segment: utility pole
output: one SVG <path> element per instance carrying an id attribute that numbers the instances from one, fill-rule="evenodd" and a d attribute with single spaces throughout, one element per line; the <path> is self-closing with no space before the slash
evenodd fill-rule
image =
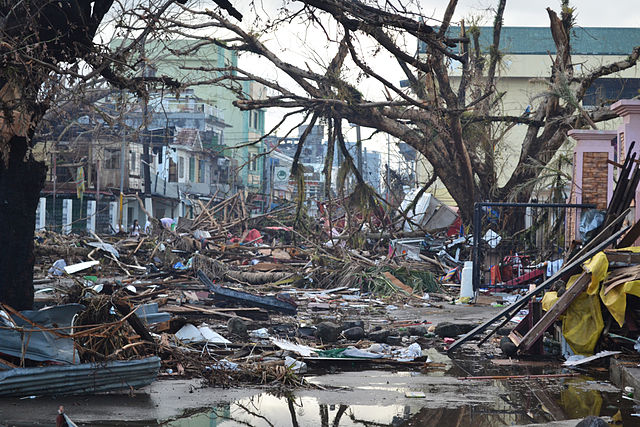
<path id="1" fill-rule="evenodd" d="M 370 172 L 368 168 L 368 163 L 367 159 L 368 159 L 366 146 L 363 150 L 362 173 L 361 171 L 361 173 L 363 178 L 365 182 L 366 182 L 370 184 L 372 183 L 369 181 L 370 176 L 369 175 Z"/>
<path id="2" fill-rule="evenodd" d="M 362 150 L 361 131 L 360 126 L 358 123 L 356 126 L 356 135 L 357 141 L 356 145 L 357 153 L 357 167 L 362 177 L 363 171 L 363 159 Z"/>
<path id="3" fill-rule="evenodd" d="M 387 134 L 387 161 L 386 182 L 386 201 L 389 202 L 390 190 L 390 134 Z"/>
<path id="4" fill-rule="evenodd" d="M 100 184 L 101 164 L 101 160 L 98 158 L 96 161 L 96 212 L 99 212 L 100 194 Z"/>
<path id="5" fill-rule="evenodd" d="M 125 158 L 126 136 L 126 125 L 124 119 L 124 114 L 121 114 L 121 121 L 122 137 L 120 159 L 120 186 L 119 209 L 119 230 L 116 230 L 119 232 L 123 230 L 123 202 L 124 188 L 125 166 Z M 121 90 L 121 113 L 124 113 L 125 103 L 125 94 L 124 90 Z"/>
<path id="6" fill-rule="evenodd" d="M 152 216 L 153 214 L 151 195 L 150 161 L 150 138 L 148 125 L 149 119 L 148 103 L 149 99 L 149 94 L 148 91 L 144 100 L 143 111 L 144 130 L 143 135 L 143 150 L 142 161 L 144 184 L 145 207 Z M 142 41 L 141 53 L 143 62 L 143 68 L 142 73 L 144 78 L 148 77 L 147 61 L 145 53 L 146 37 L 144 37 Z M 148 217 L 146 221 L 151 221 Z"/>
<path id="7" fill-rule="evenodd" d="M 52 230 L 56 232 L 56 220 L 57 222 L 56 207 L 57 173 L 57 147 L 55 147 L 52 153 L 53 175 L 52 179 L 53 181 L 53 225 Z"/>

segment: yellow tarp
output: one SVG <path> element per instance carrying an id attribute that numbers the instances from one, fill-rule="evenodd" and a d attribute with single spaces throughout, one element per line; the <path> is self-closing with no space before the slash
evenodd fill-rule
<path id="1" fill-rule="evenodd" d="M 626 295 L 631 294 L 640 297 L 640 281 L 629 281 L 612 289 L 605 295 L 605 289 L 603 286 L 600 290 L 600 297 L 610 313 L 619 325 L 621 328 L 623 325 L 625 320 L 626 304 Z"/>
<path id="2" fill-rule="evenodd" d="M 592 355 L 597 342 L 604 328 L 604 324 L 600 307 L 598 295 L 590 295 L 586 292 L 583 292 L 574 300 L 565 313 L 562 328 L 563 334 L 567 342 L 575 354 L 586 355 Z"/>
<path id="3" fill-rule="evenodd" d="M 631 281 L 615 287 L 605 295 L 605 289 L 599 285 L 607 277 L 608 261 L 604 252 L 600 252 L 584 265 L 585 271 L 592 271 L 592 282 L 587 292 L 591 295 L 595 295 L 598 291 L 600 298 L 621 328 L 625 321 L 626 302 L 626 295 L 631 294 L 640 297 L 640 281 Z M 632 252 L 636 253 L 640 252 L 640 247 L 630 247 L 617 250 L 619 251 Z M 596 287 L 593 283 L 597 283 Z"/>
<path id="4" fill-rule="evenodd" d="M 619 325 L 621 328 L 623 325 L 625 320 L 626 304 L 626 295 L 631 294 L 640 297 L 640 281 L 630 281 L 611 289 L 605 296 L 605 289 L 603 286 L 600 290 L 600 297 L 610 313 Z M 640 252 L 640 247 L 629 247 L 627 248 L 617 249 L 620 251 L 632 252 L 636 253 Z"/>
<path id="5" fill-rule="evenodd" d="M 549 311 L 550 308 L 555 304 L 558 299 L 558 296 L 556 291 L 547 291 L 543 297 L 542 302 L 542 309 L 545 311 Z"/>
<path id="6" fill-rule="evenodd" d="M 587 355 L 591 355 L 600 336 L 604 327 L 599 301 L 597 295 L 590 295 L 588 291 L 580 294 L 565 311 L 562 326 L 563 335 L 575 354 Z M 580 275 L 574 275 L 567 281 L 567 290 L 576 282 Z M 599 265 L 591 265 L 585 268 L 599 268 Z"/>
<path id="7" fill-rule="evenodd" d="M 608 260 L 604 252 L 600 252 L 583 264 L 583 270 L 592 274 L 591 282 L 586 292 L 590 295 L 595 295 L 598 293 L 600 282 L 606 277 L 608 270 Z"/>
<path id="8" fill-rule="evenodd" d="M 609 262 L 604 252 L 600 252 L 583 264 L 584 271 L 591 273 L 591 282 L 586 291 L 576 298 L 563 315 L 563 334 L 568 343 L 576 354 L 591 355 L 603 329 L 603 322 L 600 304 L 600 299 L 618 323 L 622 328 L 625 319 L 626 303 L 626 295 L 630 294 L 640 297 L 640 281 L 633 281 L 627 282 L 612 289 L 605 295 L 601 282 L 607 278 Z M 548 311 L 558 300 L 557 292 L 547 292 L 543 298 L 542 302 L 543 310 Z M 636 253 L 640 253 L 640 247 L 629 247 L 616 250 Z M 567 289 L 572 286 L 580 275 L 575 275 L 570 278 L 567 284 Z"/>

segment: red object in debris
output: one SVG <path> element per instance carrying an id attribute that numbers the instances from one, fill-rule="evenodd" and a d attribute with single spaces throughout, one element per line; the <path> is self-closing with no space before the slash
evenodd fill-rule
<path id="1" fill-rule="evenodd" d="M 443 339 L 445 344 L 450 344 L 456 341 L 455 340 L 455 339 L 447 337 Z"/>
<path id="2" fill-rule="evenodd" d="M 505 288 L 511 287 L 515 287 L 527 284 L 527 283 L 544 276 L 544 270 L 540 269 L 536 269 L 532 271 L 512 279 L 502 284 Z"/>
<path id="3" fill-rule="evenodd" d="M 502 282 L 502 280 L 500 272 L 500 268 L 498 265 L 494 265 L 490 267 L 491 280 L 491 284 L 494 285 L 498 283 Z"/>
<path id="4" fill-rule="evenodd" d="M 249 242 L 254 243 L 262 243 L 262 236 L 260 232 L 256 229 L 251 229 L 243 239 L 243 243 Z"/>
<path id="5" fill-rule="evenodd" d="M 510 265 L 502 265 L 504 266 L 500 267 L 500 272 L 501 280 L 506 281 L 508 281 L 512 279 L 514 275 L 513 272 L 513 267 Z"/>
<path id="6" fill-rule="evenodd" d="M 449 237 L 456 236 L 460 234 L 460 229 L 462 225 L 462 221 L 459 215 L 454 222 L 449 227 L 447 231 L 447 236 Z M 457 207 L 451 207 L 450 205 L 450 208 L 455 210 L 456 212 L 458 211 Z"/>

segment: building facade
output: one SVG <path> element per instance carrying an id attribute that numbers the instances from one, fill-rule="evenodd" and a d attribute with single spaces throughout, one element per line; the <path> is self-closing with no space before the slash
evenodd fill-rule
<path id="1" fill-rule="evenodd" d="M 49 175 L 46 180 L 39 209 L 39 228 L 49 227 L 63 232 L 88 230 L 102 232 L 115 232 L 128 229 L 136 218 L 143 225 L 147 219 L 137 200 L 136 193 L 146 196 L 145 207 L 155 218 L 168 217 L 192 216 L 196 199 L 208 202 L 212 197 L 222 200 L 237 191 L 234 160 L 224 156 L 224 129 L 228 126 L 213 107 L 188 96 L 175 100 L 164 99 L 162 109 L 152 102 L 145 108 L 135 104 L 125 115 L 125 126 L 120 124 L 113 126 L 102 119 L 102 114 L 118 112 L 117 95 L 109 95 L 95 104 L 95 109 L 102 113 L 89 112 L 76 118 L 77 125 L 68 127 L 63 122 L 52 129 L 47 138 L 36 143 L 35 154 L 48 164 Z M 150 189 L 144 188 L 144 144 L 149 144 L 149 157 Z M 164 126 L 151 129 L 144 122 L 156 127 L 160 123 Z"/>
<path id="2" fill-rule="evenodd" d="M 260 139 L 265 134 L 265 110 L 242 111 L 233 104 L 240 91 L 246 98 L 259 99 L 266 97 L 266 87 L 254 81 L 230 82 L 225 80 L 224 84 L 214 84 L 213 80 L 220 77 L 222 68 L 229 66 L 237 67 L 238 61 L 237 52 L 212 45 L 200 46 L 199 41 L 182 39 L 162 42 L 148 42 L 145 47 L 150 66 L 156 74 L 170 76 L 181 82 L 185 87 L 189 87 L 194 95 L 219 113 L 226 124 L 224 140 L 225 156 L 232 158 L 237 163 L 236 178 L 238 185 L 252 192 L 260 192 L 264 161 L 260 153 L 264 153 L 264 144 Z M 236 91 L 230 90 L 229 86 L 233 86 Z"/>
<path id="3" fill-rule="evenodd" d="M 497 76 L 496 90 L 504 94 L 501 100 L 502 111 L 508 115 L 520 116 L 536 109 L 541 94 L 548 90 L 547 82 L 556 50 L 549 27 L 502 27 L 499 50 L 504 54 Z M 582 75 L 600 66 L 626 58 L 640 41 L 640 28 L 614 28 L 574 27 L 571 36 L 571 51 L 575 75 Z M 587 93 L 583 102 L 583 108 L 587 109 L 600 105 L 610 105 L 617 100 L 636 96 L 640 87 L 640 77 L 636 66 L 624 71 L 597 79 Z M 499 184 L 506 182 L 516 166 L 520 153 L 521 144 L 526 132 L 526 125 L 514 125 L 497 144 L 495 151 L 499 174 Z M 430 168 L 424 157 L 419 156 L 417 163 L 418 186 L 429 180 Z M 480 27 L 480 44 L 484 52 L 492 43 L 493 27 Z M 432 187 L 432 192 L 441 200 L 449 204 L 456 204 L 438 180 Z M 448 68 L 453 85 L 459 84 L 461 73 L 461 64 L 453 60 Z M 619 119 L 597 124 L 600 129 L 613 129 L 618 125 Z M 426 53 L 426 45 L 422 42 L 418 46 L 418 56 Z M 460 27 L 450 27 L 449 34 L 454 35 L 460 34 Z"/>

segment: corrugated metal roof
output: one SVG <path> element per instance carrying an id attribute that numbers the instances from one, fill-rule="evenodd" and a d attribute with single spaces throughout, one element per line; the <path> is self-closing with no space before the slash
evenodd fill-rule
<path id="1" fill-rule="evenodd" d="M 93 393 L 132 388 L 138 388 L 149 384 L 156 380 L 161 362 L 158 356 L 143 359 L 126 361 L 113 361 L 102 363 L 87 363 L 83 364 L 11 369 L 7 371 L 0 372 L 0 396 L 22 396 L 67 395 Z"/>
<path id="2" fill-rule="evenodd" d="M 635 46 L 640 45 L 640 28 L 575 27 L 571 33 L 571 40 L 572 54 L 579 55 L 629 55 Z M 556 53 L 555 45 L 549 27 L 503 27 L 501 32 L 500 47 L 501 51 L 508 54 L 539 54 Z M 493 36 L 493 27 L 480 27 L 480 44 L 483 49 L 487 49 L 491 44 Z M 460 33 L 460 27 L 451 27 L 448 32 L 450 37 L 458 37 Z M 421 42 L 419 46 L 419 53 L 425 53 L 425 44 Z"/>
<path id="3" fill-rule="evenodd" d="M 50 332 L 42 332 L 18 316 L 10 316 L 16 325 L 6 324 L 13 329 L 0 329 L 0 353 L 7 354 L 19 358 L 23 356 L 26 359 L 40 362 L 47 361 L 62 363 L 73 363 L 78 360 L 78 356 L 75 352 L 72 338 L 60 337 Z M 32 322 L 44 328 L 61 327 L 70 327 L 73 316 L 86 308 L 80 304 L 68 304 L 49 307 L 39 310 L 32 310 L 22 311 L 21 314 Z M 69 333 L 71 330 L 63 330 L 62 333 Z"/>

